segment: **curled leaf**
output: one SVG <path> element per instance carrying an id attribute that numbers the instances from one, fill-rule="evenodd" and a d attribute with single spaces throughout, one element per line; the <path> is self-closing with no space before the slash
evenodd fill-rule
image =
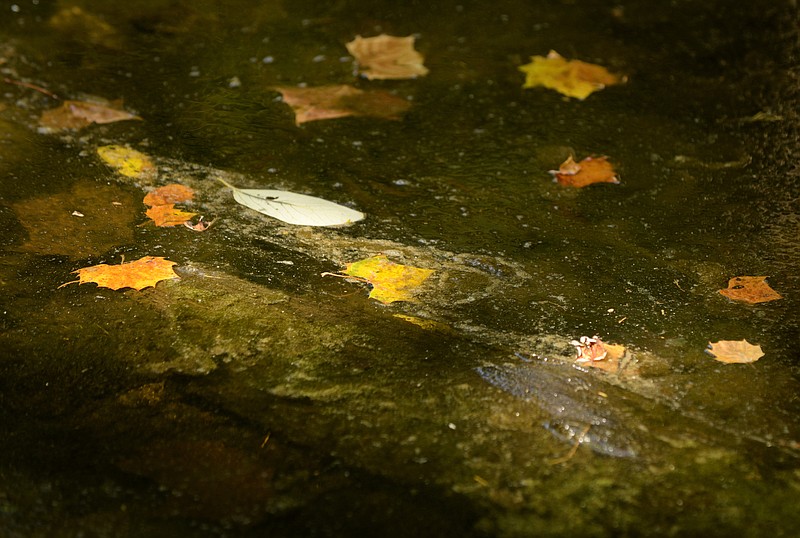
<path id="1" fill-rule="evenodd" d="M 565 162 L 561 164 L 558 170 L 550 171 L 555 177 L 559 184 L 566 186 L 581 188 L 596 183 L 609 183 L 618 184 L 619 180 L 613 167 L 608 158 L 603 156 L 597 157 L 587 157 L 579 162 L 575 162 L 571 155 Z"/>

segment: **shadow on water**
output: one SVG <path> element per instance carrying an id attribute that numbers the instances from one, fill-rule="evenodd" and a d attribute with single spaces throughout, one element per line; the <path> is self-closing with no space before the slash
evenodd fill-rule
<path id="1" fill-rule="evenodd" d="M 0 527 L 7 536 L 442 536 L 795 535 L 800 527 L 795 498 L 800 484 L 798 284 L 797 61 L 797 8 L 791 0 L 756 5 L 721 2 L 624 2 L 383 2 L 163 2 L 0 2 L 0 173 L 0 329 L 0 477 Z M 413 103 L 400 121 L 357 117 L 297 124 L 274 86 L 345 84 L 390 92 Z M 295 190 L 356 207 L 368 218 L 350 227 L 327 229 L 288 226 L 239 206 L 214 178 L 241 186 Z M 629 80 L 578 101 L 541 88 L 523 90 L 518 66 L 551 49 L 625 74 Z M 344 42 L 381 33 L 413 35 L 431 73 L 413 80 L 368 81 L 356 76 Z M 398 263 L 435 270 L 414 301 L 379 305 L 364 284 L 320 275 L 381 252 Z M 179 277 L 139 291 L 65 284 L 77 268 L 147 256 L 173 259 Z M 48 134 L 37 125 L 40 114 L 61 103 L 37 88 L 66 99 L 115 98 L 144 119 Z M 196 190 L 191 210 L 217 221 L 206 233 L 148 225 L 141 197 L 154 186 L 178 182 Z M 621 184 L 572 189 L 555 184 L 548 173 L 569 156 L 608 155 L 619 171 Z M 129 145 L 151 156 L 159 172 L 151 178 L 126 179 L 97 160 L 96 148 L 108 144 Z M 570 341 L 585 335 L 626 346 L 620 368 L 578 368 Z M 753 305 L 730 301 L 717 292 L 737 275 L 766 275 L 782 300 Z M 762 346 L 765 356 L 753 364 L 721 364 L 704 352 L 709 341 L 745 339 Z"/>

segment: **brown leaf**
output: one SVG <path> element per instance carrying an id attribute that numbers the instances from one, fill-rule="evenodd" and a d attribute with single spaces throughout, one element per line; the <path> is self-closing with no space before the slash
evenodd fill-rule
<path id="1" fill-rule="evenodd" d="M 751 344 L 745 340 L 735 341 L 726 341 L 722 340 L 715 343 L 709 342 L 708 348 L 706 352 L 712 355 L 716 360 L 726 363 L 751 363 L 756 361 L 764 355 L 760 346 Z"/>
<path id="2" fill-rule="evenodd" d="M 116 290 L 129 287 L 138 290 L 155 285 L 162 280 L 179 278 L 172 268 L 176 263 L 161 257 L 146 256 L 136 261 L 117 265 L 100 264 L 79 269 L 73 272 L 77 274 L 80 279 L 62 284 L 59 288 L 74 283 L 84 284 L 89 282 L 98 284 L 98 286 Z"/>
<path id="3" fill-rule="evenodd" d="M 347 49 L 356 59 L 359 64 L 361 74 L 370 80 L 377 79 L 407 79 L 426 75 L 428 70 L 423 64 L 423 56 L 414 49 L 414 36 L 398 37 L 382 34 L 376 37 L 364 38 L 359 35 L 352 41 L 346 44 Z"/>
<path id="4" fill-rule="evenodd" d="M 297 125 L 305 122 L 353 116 L 370 116 L 388 119 L 399 119 L 400 115 L 410 108 L 411 104 L 406 100 L 384 91 L 364 91 L 348 85 L 332 85 L 308 88 L 288 87 L 273 87 L 280 92 L 284 102 L 291 106 L 295 114 L 295 121 Z"/>
<path id="5" fill-rule="evenodd" d="M 719 293 L 731 299 L 751 303 L 759 303 L 777 300 L 783 297 L 770 287 L 766 282 L 766 276 L 740 276 L 729 279 L 728 288 L 719 290 Z"/>
<path id="6" fill-rule="evenodd" d="M 612 165 L 605 156 L 595 157 L 587 157 L 577 164 L 571 155 L 565 162 L 560 165 L 559 170 L 550 171 L 555 177 L 559 184 L 578 188 L 587 186 L 596 183 L 609 183 L 618 184 L 619 180 L 614 170 Z"/>
<path id="7" fill-rule="evenodd" d="M 106 104 L 91 102 L 67 100 L 59 107 L 43 112 L 39 121 L 40 126 L 54 131 L 65 130 L 77 130 L 94 123 L 103 124 L 126 120 L 140 120 L 143 119 L 122 109 L 121 101 L 117 101 Z"/>

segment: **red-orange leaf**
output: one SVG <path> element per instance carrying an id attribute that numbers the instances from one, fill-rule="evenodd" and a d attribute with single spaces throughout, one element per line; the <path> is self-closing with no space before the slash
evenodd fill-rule
<path id="1" fill-rule="evenodd" d="M 602 156 L 598 157 L 587 157 L 578 163 L 576 163 L 571 155 L 565 162 L 561 164 L 558 170 L 554 170 L 550 172 L 555 176 L 559 184 L 578 188 L 601 182 L 618 184 L 619 180 L 612 166 L 607 157 Z"/>
<path id="2" fill-rule="evenodd" d="M 766 276 L 739 276 L 729 279 L 728 288 L 719 290 L 719 293 L 731 299 L 751 303 L 758 303 L 771 301 L 780 299 L 783 297 L 770 287 L 766 282 Z"/>
<path id="3" fill-rule="evenodd" d="M 78 276 L 78 280 L 64 283 L 58 288 L 74 283 L 84 284 L 89 282 L 98 284 L 98 286 L 116 290 L 129 287 L 138 290 L 153 286 L 162 280 L 179 278 L 172 268 L 176 263 L 161 257 L 146 256 L 136 261 L 117 265 L 101 264 L 80 269 L 74 271 Z"/>
<path id="4" fill-rule="evenodd" d="M 144 204 L 150 206 L 154 206 L 179 203 L 191 201 L 194 195 L 194 191 L 190 188 L 179 184 L 170 184 L 158 188 L 146 195 L 144 199 Z"/>
<path id="5" fill-rule="evenodd" d="M 184 224 L 196 215 L 196 213 L 188 212 L 175 208 L 174 204 L 155 205 L 146 211 L 146 215 L 153 220 L 156 226 L 163 227 L 171 227 Z"/>

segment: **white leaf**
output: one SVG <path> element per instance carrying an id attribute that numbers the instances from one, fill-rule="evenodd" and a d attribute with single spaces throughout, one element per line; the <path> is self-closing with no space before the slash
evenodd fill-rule
<path id="1" fill-rule="evenodd" d="M 238 189 L 220 178 L 216 178 L 233 190 L 234 199 L 240 204 L 271 217 L 281 220 L 290 224 L 314 226 L 328 226 L 352 223 L 360 220 L 366 217 L 363 213 L 321 198 L 286 191 L 265 189 Z"/>

